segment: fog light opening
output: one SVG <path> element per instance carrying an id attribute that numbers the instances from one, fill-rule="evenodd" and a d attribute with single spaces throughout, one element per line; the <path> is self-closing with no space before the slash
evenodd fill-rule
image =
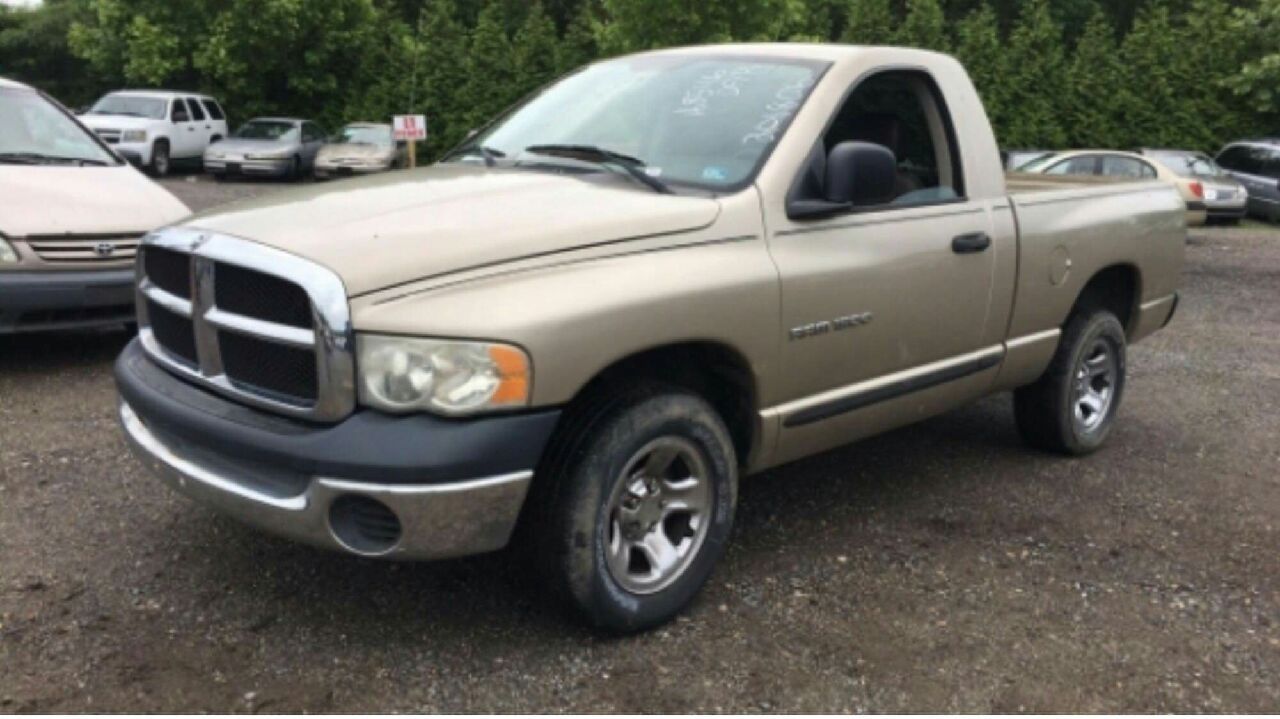
<path id="1" fill-rule="evenodd" d="M 329 507 L 329 520 L 330 530 L 336 540 L 351 552 L 363 555 L 384 555 L 397 546 L 402 535 L 402 525 L 395 513 L 383 503 L 363 495 L 349 494 L 338 497 Z"/>

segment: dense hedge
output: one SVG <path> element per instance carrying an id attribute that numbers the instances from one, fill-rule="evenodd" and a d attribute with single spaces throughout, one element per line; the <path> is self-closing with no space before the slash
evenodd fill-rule
<path id="1" fill-rule="evenodd" d="M 35 9 L 0 9 L 0 74 L 33 83 L 73 105 L 88 102 L 104 90 L 122 86 L 164 86 L 205 90 L 222 98 L 236 119 L 267 113 L 311 115 L 330 125 L 411 110 L 427 113 L 433 128 L 430 151 L 437 152 L 535 87 L 589 60 L 639 49 L 728 40 L 775 40 L 899 44 L 939 49 L 959 55 L 976 79 L 1004 147 L 1181 146 L 1212 150 L 1236 136 L 1275 133 L 1280 112 L 1280 0 L 1118 0 L 755 0 L 181 0 L 47 0 Z"/>

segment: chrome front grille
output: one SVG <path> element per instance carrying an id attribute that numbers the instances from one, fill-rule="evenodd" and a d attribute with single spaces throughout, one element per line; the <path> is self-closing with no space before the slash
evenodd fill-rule
<path id="1" fill-rule="evenodd" d="M 100 139 L 109 144 L 116 144 L 120 142 L 122 134 L 122 131 L 117 129 L 98 129 L 94 131 Z"/>
<path id="2" fill-rule="evenodd" d="M 41 260 L 52 263 L 90 263 L 126 261 L 134 259 L 143 234 L 138 233 L 103 235 L 33 235 L 25 238 L 27 243 Z"/>
<path id="3" fill-rule="evenodd" d="M 150 357 L 172 371 L 231 398 L 272 411 L 318 421 L 334 421 L 348 415 L 355 406 L 353 340 L 345 288 L 335 273 L 295 256 L 262 245 L 207 232 L 170 228 L 145 237 L 137 270 L 139 335 Z"/>

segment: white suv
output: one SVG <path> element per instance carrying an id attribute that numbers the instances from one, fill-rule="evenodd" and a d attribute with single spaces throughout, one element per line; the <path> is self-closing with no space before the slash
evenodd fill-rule
<path id="1" fill-rule="evenodd" d="M 126 90 L 108 93 L 79 119 L 122 156 L 147 169 L 155 176 L 165 176 L 176 162 L 194 162 L 198 167 L 207 146 L 228 136 L 226 116 L 220 104 L 210 97 L 192 93 Z"/>

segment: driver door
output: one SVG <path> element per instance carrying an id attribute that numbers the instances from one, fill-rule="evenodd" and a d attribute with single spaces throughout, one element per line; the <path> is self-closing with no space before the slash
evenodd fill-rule
<path id="1" fill-rule="evenodd" d="M 820 161 L 833 146 L 846 141 L 868 142 L 890 148 L 899 165 L 892 202 L 815 220 L 784 219 L 772 232 L 769 246 L 781 273 L 783 332 L 781 388 L 790 400 L 775 410 L 780 417 L 779 453 L 780 462 L 839 445 L 891 425 L 909 422 L 977 397 L 989 386 L 1003 352 L 992 326 L 991 305 L 998 262 L 1013 268 L 1017 238 L 1008 204 L 966 198 L 958 147 L 940 89 L 924 71 L 892 71 L 864 80 L 837 113 L 814 157 Z"/>

